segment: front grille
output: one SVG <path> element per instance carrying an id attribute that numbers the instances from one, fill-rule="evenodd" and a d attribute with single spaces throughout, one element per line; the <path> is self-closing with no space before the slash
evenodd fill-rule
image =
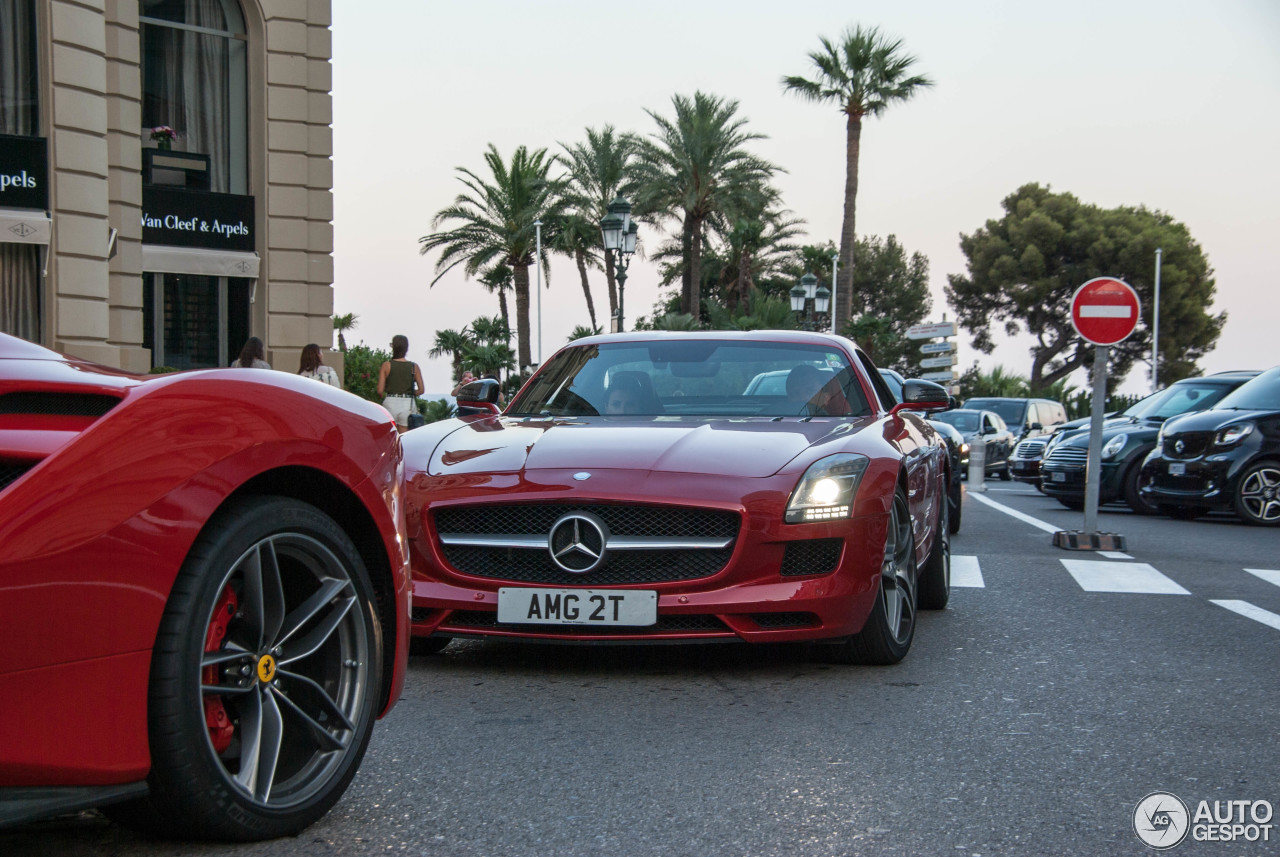
<path id="1" fill-rule="evenodd" d="M 1019 443 L 1015 448 L 1014 457 L 1022 459 L 1036 459 L 1042 457 L 1047 441 L 1041 440 L 1030 440 Z"/>
<path id="2" fill-rule="evenodd" d="M 804 612 L 790 612 L 788 613 L 772 613 L 752 614 L 751 618 L 759 627 L 767 629 L 775 629 L 809 627 L 819 625 L 819 619 L 815 614 Z"/>
<path id="3" fill-rule="evenodd" d="M 840 558 L 844 540 L 836 538 L 796 541 L 788 542 L 779 574 L 787 576 L 827 574 L 835 570 Z"/>
<path id="4" fill-rule="evenodd" d="M 1045 462 L 1070 466 L 1084 466 L 1087 462 L 1088 452 L 1086 448 L 1060 445 L 1053 450 L 1045 460 Z"/>
<path id="5" fill-rule="evenodd" d="M 15 392 L 0 396 L 0 415 L 9 414 L 99 417 L 105 414 L 119 403 L 119 399 L 113 396 L 97 394 L 27 392 Z"/>
<path id="6" fill-rule="evenodd" d="M 31 461 L 9 460 L 0 460 L 0 490 L 2 490 L 22 476 L 38 462 Z"/>
<path id="7" fill-rule="evenodd" d="M 709 549 L 612 550 L 601 566 L 585 574 L 566 571 L 554 563 L 546 546 L 537 548 L 441 544 L 441 550 L 451 566 L 466 574 L 497 580 L 550 585 L 598 586 L 650 584 L 710 577 L 723 569 L 733 554 L 733 542 L 723 548 Z M 441 535 L 463 534 L 485 536 L 545 536 L 559 517 L 570 511 L 590 512 L 603 520 L 613 537 L 709 538 L 734 539 L 741 524 L 737 512 L 678 507 L 605 505 L 516 504 L 510 505 L 448 507 L 433 511 L 436 528 Z"/>
<path id="8" fill-rule="evenodd" d="M 498 623 L 496 611 L 459 611 L 452 614 L 441 627 L 442 631 L 462 632 L 469 628 L 485 630 L 498 630 L 538 635 L 572 633 L 576 635 L 629 636 L 648 634 L 699 632 L 725 633 L 730 631 L 715 615 L 660 615 L 655 626 L 602 626 Z"/>
<path id="9" fill-rule="evenodd" d="M 1215 489 L 1215 483 L 1211 474 L 1192 474 L 1176 476 L 1157 470 L 1151 482 L 1154 487 L 1173 493 L 1193 495 L 1204 495 Z"/>
<path id="10" fill-rule="evenodd" d="M 1187 432 L 1174 435 L 1165 435 L 1162 444 L 1165 457 L 1173 459 L 1193 459 L 1198 458 L 1205 454 L 1212 440 L 1213 434 L 1209 432 Z M 1178 443 L 1182 444 L 1182 450 L 1178 449 Z"/>

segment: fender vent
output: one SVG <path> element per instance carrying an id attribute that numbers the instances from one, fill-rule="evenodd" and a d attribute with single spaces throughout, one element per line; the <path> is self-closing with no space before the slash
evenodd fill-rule
<path id="1" fill-rule="evenodd" d="M 0 490 L 4 489 L 23 475 L 38 462 L 0 459 Z"/>
<path id="2" fill-rule="evenodd" d="M 112 409 L 121 400 L 113 396 L 97 394 L 30 392 L 15 392 L 0 396 L 0 415 L 16 414 L 27 415 L 52 415 L 63 416 L 100 417 Z"/>

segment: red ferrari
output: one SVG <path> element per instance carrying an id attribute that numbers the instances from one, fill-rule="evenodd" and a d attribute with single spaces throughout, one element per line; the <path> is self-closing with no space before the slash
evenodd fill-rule
<path id="1" fill-rule="evenodd" d="M 409 572 L 403 516 L 403 463 L 395 426 L 384 409 L 329 386 L 276 371 L 225 369 L 141 378 L 70 358 L 0 334 L 0 768 L 0 822 L 13 823 L 94 805 L 127 822 L 181 837 L 251 840 L 296 833 L 325 813 L 342 795 L 363 756 L 374 722 L 400 695 L 408 646 Z"/>
<path id="2" fill-rule="evenodd" d="M 908 654 L 918 608 L 944 608 L 949 596 L 950 558 L 946 495 L 950 464 L 942 439 L 916 412 L 947 408 L 947 393 L 935 383 L 908 380 L 899 405 L 866 355 L 845 338 L 812 333 L 759 331 L 746 333 L 629 333 L 579 339 L 550 357 L 501 414 L 476 413 L 416 430 L 404 436 L 413 596 L 414 651 L 436 651 L 454 637 L 501 637 L 551 641 L 826 641 L 839 661 L 893 664 Z"/>

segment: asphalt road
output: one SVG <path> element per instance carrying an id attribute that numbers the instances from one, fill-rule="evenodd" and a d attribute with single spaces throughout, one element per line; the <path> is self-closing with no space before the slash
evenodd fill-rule
<path id="1" fill-rule="evenodd" d="M 377 730 L 358 778 L 333 813 L 298 838 L 239 847 L 148 841 L 87 812 L 0 835 L 3 855 L 473 855 L 815 855 L 1136 855 L 1149 853 L 1134 833 L 1134 807 L 1150 792 L 1171 791 L 1195 813 L 1199 801 L 1264 800 L 1280 810 L 1280 753 L 1274 714 L 1280 709 L 1280 532 L 1246 527 L 1226 518 L 1187 522 L 1134 516 L 1118 506 L 1105 509 L 1099 528 L 1126 535 L 1128 559 L 1054 548 L 1046 531 L 991 504 L 1020 512 L 1051 527 L 1079 529 L 1083 517 L 1023 486 L 995 481 L 981 498 L 966 496 L 963 528 L 953 543 L 959 580 L 947 611 L 922 614 L 911 654 L 896 668 L 852 668 L 822 663 L 804 648 L 739 646 L 578 648 L 456 641 L 441 654 L 413 661 L 403 700 Z M 1280 854 L 1279 816 L 1267 842 L 1182 842 L 1173 854 Z"/>

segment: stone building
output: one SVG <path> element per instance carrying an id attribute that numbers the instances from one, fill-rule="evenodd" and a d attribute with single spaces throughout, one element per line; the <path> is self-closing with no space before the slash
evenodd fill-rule
<path id="1" fill-rule="evenodd" d="M 140 373 L 159 365 L 182 369 L 228 365 L 251 334 L 264 340 L 273 366 L 293 372 L 302 347 L 311 342 L 332 344 L 333 271 L 330 0 L 0 0 L 0 331 L 101 363 Z"/>

